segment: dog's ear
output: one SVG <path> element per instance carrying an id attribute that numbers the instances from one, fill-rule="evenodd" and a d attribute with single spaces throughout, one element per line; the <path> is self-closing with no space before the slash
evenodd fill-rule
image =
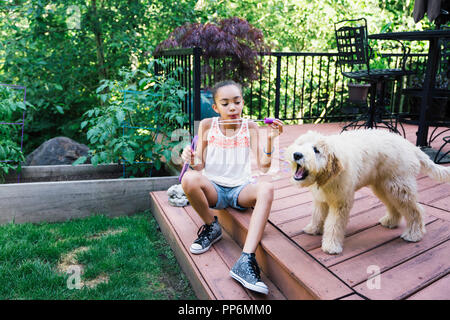
<path id="1" fill-rule="evenodd" d="M 337 156 L 324 140 L 321 140 L 317 145 L 322 151 L 327 158 L 327 163 L 325 168 L 320 172 L 316 178 L 316 181 L 319 187 L 324 185 L 332 178 L 338 175 L 343 169 L 343 167 Z"/>

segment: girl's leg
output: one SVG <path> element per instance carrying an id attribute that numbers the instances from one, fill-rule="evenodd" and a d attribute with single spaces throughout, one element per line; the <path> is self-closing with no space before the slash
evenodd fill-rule
<path id="1" fill-rule="evenodd" d="M 254 207 L 247 235 L 242 254 L 230 271 L 230 276 L 237 280 L 245 287 L 260 293 L 268 294 L 269 290 L 267 286 L 261 279 L 260 270 L 255 257 L 255 251 L 262 237 L 268 217 L 270 212 L 273 199 L 273 188 L 272 184 L 262 182 L 255 185 L 249 185 L 245 186 L 239 195 L 238 200 L 238 205 L 244 207 Z"/>
<path id="2" fill-rule="evenodd" d="M 218 198 L 215 188 L 211 182 L 205 177 L 200 173 L 194 170 L 190 170 L 185 173 L 182 180 L 182 187 L 191 205 L 200 216 L 206 224 L 210 224 L 214 221 L 214 217 L 210 210 L 210 206 L 214 206 L 217 202 Z"/>
<path id="3" fill-rule="evenodd" d="M 243 188 L 238 197 L 238 204 L 243 207 L 254 207 L 246 239 L 243 250 L 246 253 L 254 253 L 262 237 L 270 212 L 274 193 L 273 184 L 266 182 L 262 182 L 255 184 L 250 184 Z"/>

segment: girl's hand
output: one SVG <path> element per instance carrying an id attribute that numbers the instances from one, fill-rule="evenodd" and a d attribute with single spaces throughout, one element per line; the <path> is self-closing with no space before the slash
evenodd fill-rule
<path id="1" fill-rule="evenodd" d="M 188 162 L 190 164 L 194 164 L 195 160 L 194 161 L 195 156 L 195 152 L 196 151 L 192 152 L 191 147 L 191 145 L 187 145 L 183 150 L 181 157 L 184 162 Z"/>
<path id="2" fill-rule="evenodd" d="M 269 124 L 267 130 L 269 131 L 268 133 L 268 137 L 272 139 L 272 140 L 278 136 L 282 134 L 283 130 L 283 123 L 281 120 L 277 119 L 276 119 L 272 122 L 274 123 Z"/>

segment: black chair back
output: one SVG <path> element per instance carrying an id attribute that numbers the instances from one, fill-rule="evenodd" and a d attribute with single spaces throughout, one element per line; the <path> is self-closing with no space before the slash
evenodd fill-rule
<path id="1" fill-rule="evenodd" d="M 345 20 L 334 23 L 336 41 L 338 52 L 338 63 L 341 67 L 341 71 L 348 71 L 348 66 L 352 69 L 363 69 L 370 70 L 370 64 L 369 66 L 371 51 L 368 42 L 367 22 L 365 18 L 359 18 L 361 19 Z"/>

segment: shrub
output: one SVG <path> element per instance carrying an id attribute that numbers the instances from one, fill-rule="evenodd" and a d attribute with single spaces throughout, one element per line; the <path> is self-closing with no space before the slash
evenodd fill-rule
<path id="1" fill-rule="evenodd" d="M 146 70 L 121 70 L 122 80 L 103 80 L 97 90 L 99 97 L 104 105 L 93 108 L 84 114 L 86 120 L 81 123 L 81 127 L 87 129 L 87 138 L 89 142 L 91 162 L 94 166 L 100 163 L 124 162 L 131 164 L 136 162 L 143 163 L 150 163 L 150 167 L 159 170 L 164 160 L 170 160 L 172 147 L 178 142 L 169 141 L 174 130 L 182 127 L 187 121 L 187 115 L 182 113 L 181 100 L 185 98 L 186 91 L 182 88 L 176 77 L 180 71 L 179 69 L 163 76 L 153 74 L 154 64 L 158 64 L 162 69 L 166 66 L 158 60 L 152 60 Z M 132 175 L 138 174 L 138 170 L 144 172 L 145 166 L 132 166 Z M 88 160 L 83 157 L 73 163 L 78 164 Z"/>
<path id="2" fill-rule="evenodd" d="M 8 123 L 10 124 L 0 124 L 0 181 L 4 180 L 4 175 L 9 173 L 10 170 L 17 170 L 19 173 L 21 169 L 21 162 L 26 161 L 20 146 L 20 137 L 21 133 L 20 129 L 20 125 L 12 125 L 11 123 L 15 123 L 22 122 L 23 113 L 30 104 L 23 102 L 23 92 L 17 90 L 9 87 L 0 86 L 0 123 Z"/>

